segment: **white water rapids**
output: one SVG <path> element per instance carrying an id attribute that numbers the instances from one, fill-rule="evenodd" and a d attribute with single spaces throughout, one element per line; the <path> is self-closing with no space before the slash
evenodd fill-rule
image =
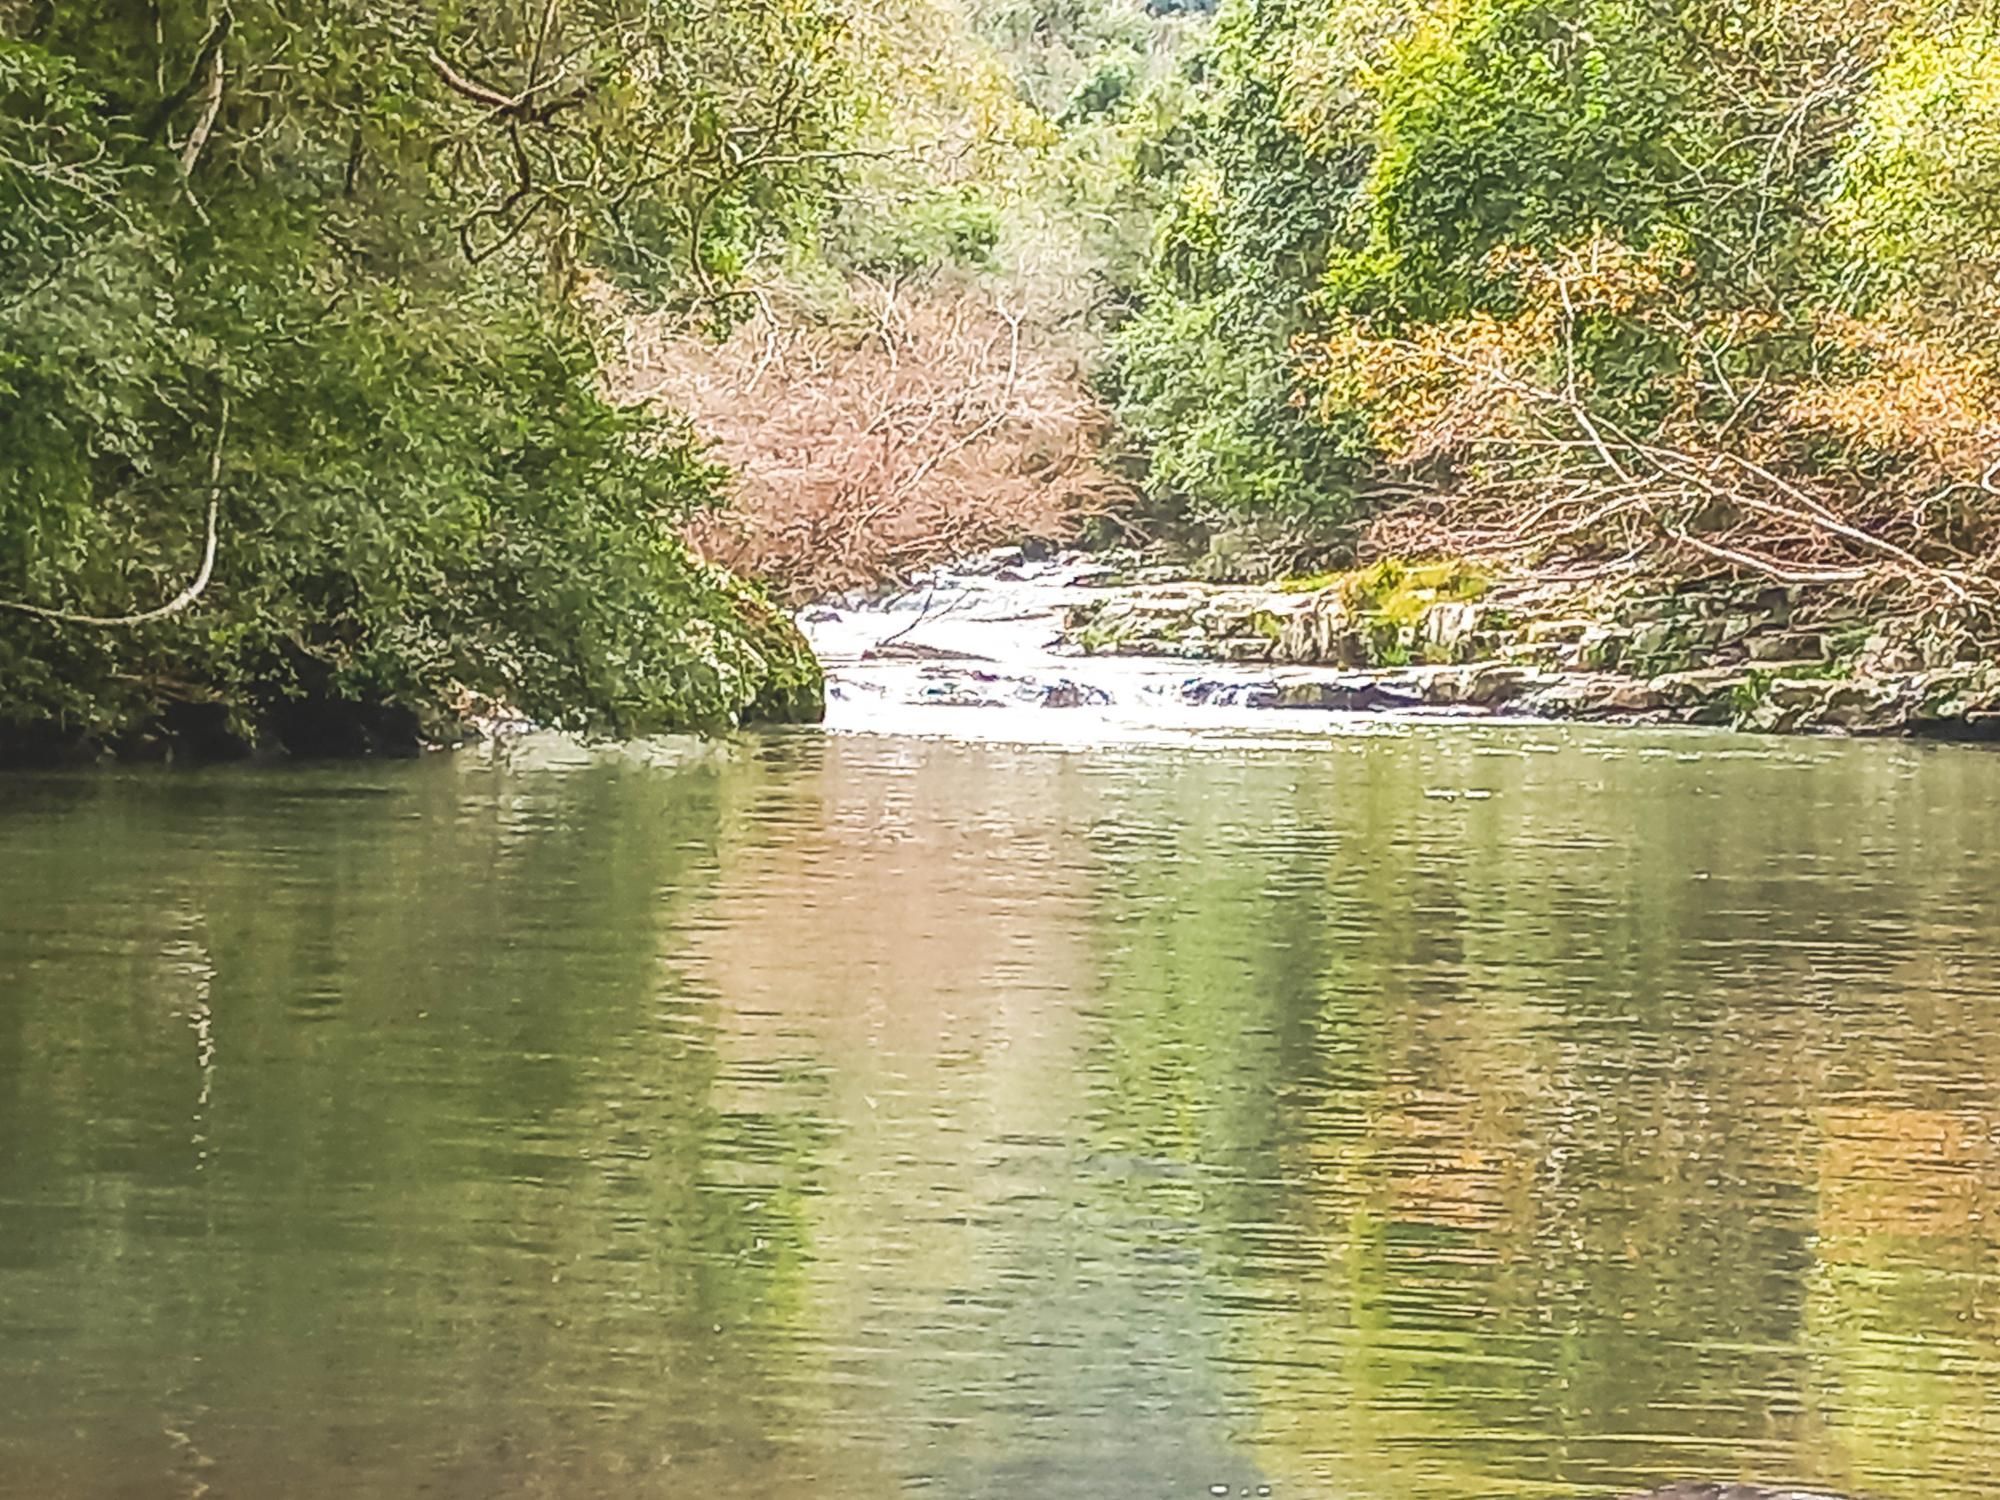
<path id="1" fill-rule="evenodd" d="M 826 668 L 830 730 L 1049 744 L 1172 743 L 1193 739 L 1406 733 L 1413 720 L 1489 718 L 1478 711 L 1450 712 L 1387 700 L 1365 712 L 1280 706 L 1306 685 L 1364 685 L 1371 695 L 1394 700 L 1394 680 L 1338 668 L 1156 656 L 1086 656 L 1062 641 L 1062 619 L 1067 608 L 1103 598 L 1116 584 L 1104 565 L 1074 555 L 1033 563 L 1008 550 L 935 572 L 890 597 L 834 600 L 802 611 L 800 623 Z"/>

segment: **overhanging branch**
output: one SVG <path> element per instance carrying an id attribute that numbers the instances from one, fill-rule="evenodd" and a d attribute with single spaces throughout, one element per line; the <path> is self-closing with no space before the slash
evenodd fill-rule
<path id="1" fill-rule="evenodd" d="M 201 597 L 211 581 L 218 552 L 218 530 L 222 456 L 228 423 L 228 399 L 226 391 L 222 396 L 210 466 L 210 491 L 206 520 L 206 537 L 201 567 L 190 583 L 168 602 L 150 611 L 114 617 L 95 616 L 48 608 L 17 601 L 0 601 L 0 608 L 59 623 L 101 628 L 126 628 L 154 622 L 184 611 Z"/>

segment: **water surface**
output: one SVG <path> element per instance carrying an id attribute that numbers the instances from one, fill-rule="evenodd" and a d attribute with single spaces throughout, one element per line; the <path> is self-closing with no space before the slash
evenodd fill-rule
<path id="1" fill-rule="evenodd" d="M 1370 734 L 1067 748 L 839 734 L 589 754 L 540 741 L 408 765 L 12 778 L 0 784 L 0 1496 L 283 1496 L 1204 1497 L 1213 1489 L 1358 1500 L 1582 1495 L 1683 1474 L 1809 1478 L 1893 1500 L 1973 1500 L 2000 1470 L 2000 757 L 1966 750 L 1493 725 L 1374 725 Z"/>

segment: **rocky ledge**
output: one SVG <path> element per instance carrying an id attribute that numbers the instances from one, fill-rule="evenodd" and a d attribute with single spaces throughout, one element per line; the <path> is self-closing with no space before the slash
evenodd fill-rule
<path id="1" fill-rule="evenodd" d="M 1658 587 L 1546 576 L 1507 578 L 1460 561 L 1405 564 L 1391 559 L 1354 572 L 1255 587 L 1195 583 L 1158 568 L 1105 572 L 1096 596 L 1066 610 L 1062 633 L 1072 651 L 1351 669 L 1333 678 L 1270 685 L 1267 706 L 1364 710 L 1428 708 L 1560 718 L 1719 725 L 1764 732 L 1822 732 L 2000 739 L 2000 662 L 1975 655 L 1961 640 L 1926 635 L 1912 626 L 1806 601 L 1799 588 L 1709 577 Z"/>

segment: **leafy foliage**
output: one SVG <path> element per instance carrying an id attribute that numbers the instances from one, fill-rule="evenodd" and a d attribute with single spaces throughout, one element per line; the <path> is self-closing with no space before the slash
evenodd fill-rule
<path id="1" fill-rule="evenodd" d="M 678 420 L 613 406 L 599 381 L 601 333 L 579 288 L 653 215 L 645 284 L 662 295 L 699 295 L 745 238 L 784 225 L 812 195 L 843 106 L 826 67 L 830 14 L 805 3 L 670 11 L 623 1 L 481 9 L 333 6 L 308 19 L 249 0 L 228 11 L 162 6 L 159 31 L 116 4 L 9 11 L 0 68 L 0 599 L 0 660 L 0 737 L 18 746 L 100 742 L 134 748 L 224 721 L 232 742 L 326 737 L 290 729 L 383 710 L 434 722 L 467 693 L 498 697 L 543 720 L 601 733 L 729 723 L 759 702 L 784 655 L 756 598 L 691 555 L 679 527 L 722 495 L 722 477 Z M 145 613 L 195 575 L 210 493 L 218 513 L 215 578 L 195 602 L 165 619 L 113 629 L 75 620 Z"/>
<path id="2" fill-rule="evenodd" d="M 1599 510 L 1619 518 L 1608 539 L 1797 580 L 1854 582 L 1886 567 L 1894 584 L 1967 606 L 1992 607 L 1999 431 L 1993 422 L 2000 231 L 2000 46 L 1990 5 L 1846 5 L 1842 0 L 1658 3 L 1654 0 L 1229 0 L 1200 61 L 1195 155 L 1158 237 L 1143 310 L 1120 338 L 1117 373 L 1126 420 L 1150 448 L 1150 487 L 1214 522 L 1249 516 L 1336 523 L 1407 502 L 1463 521 L 1457 543 L 1591 539 Z"/>

